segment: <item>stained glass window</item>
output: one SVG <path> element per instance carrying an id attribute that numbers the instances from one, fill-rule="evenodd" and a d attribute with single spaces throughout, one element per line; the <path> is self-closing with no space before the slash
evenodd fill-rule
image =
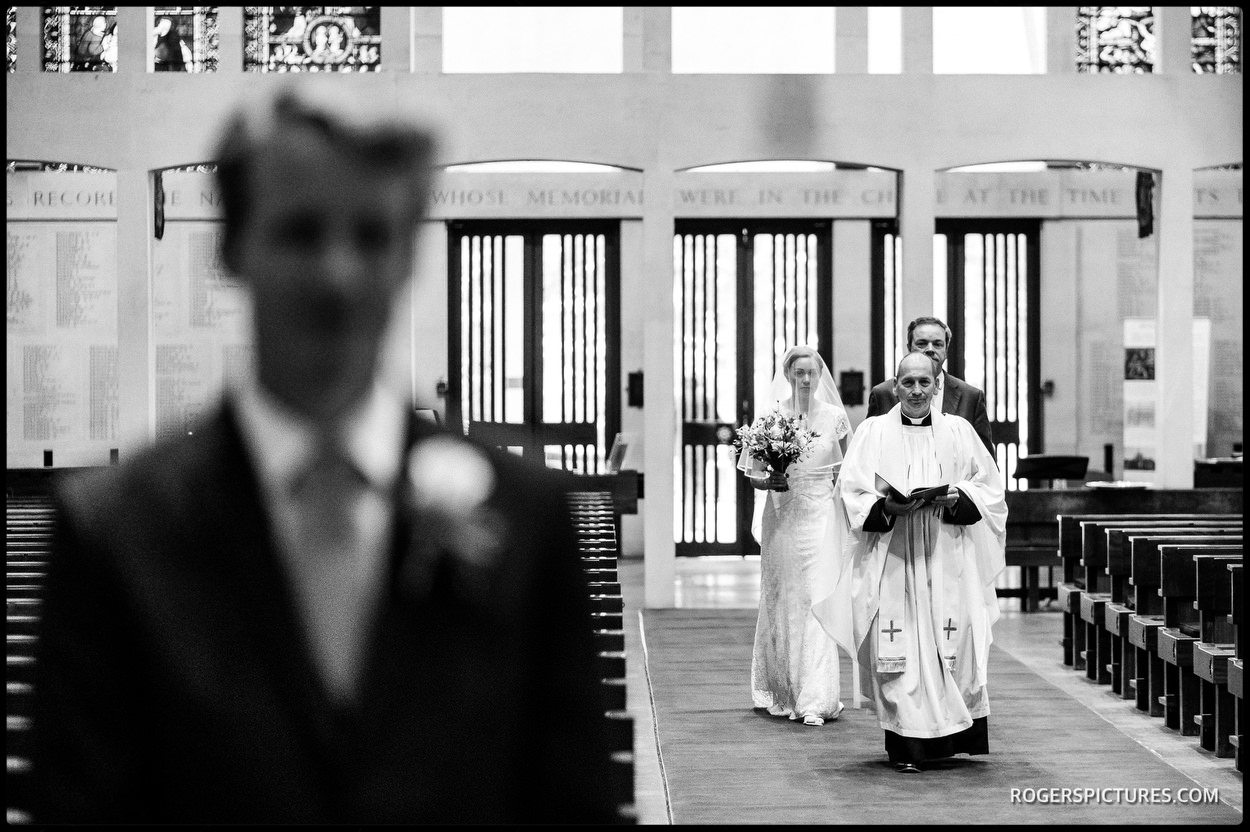
<path id="1" fill-rule="evenodd" d="M 1078 7 L 1077 26 L 1077 71 L 1085 73 L 1150 73 L 1154 71 L 1156 45 L 1154 7 Z"/>
<path id="2" fill-rule="evenodd" d="M 1193 70 L 1197 73 L 1240 74 L 1240 35 L 1241 11 L 1240 7 L 1191 7 L 1192 29 L 1191 51 Z"/>
<path id="3" fill-rule="evenodd" d="M 217 72 L 219 57 L 219 39 L 217 7 L 155 7 L 153 18 L 153 71 L 198 72 Z"/>
<path id="4" fill-rule="evenodd" d="M 43 41 L 44 47 L 43 68 L 45 72 L 116 72 L 117 54 L 116 7 L 43 7 Z"/>
<path id="5" fill-rule="evenodd" d="M 380 67 L 380 7 L 244 7 L 244 70 L 254 72 L 272 72 L 377 71 Z"/>
<path id="6" fill-rule="evenodd" d="M 32 171 L 41 172 L 72 172 L 95 173 L 117 173 L 112 169 L 81 164 L 40 161 L 16 160 L 6 160 L 6 173 L 28 172 Z"/>
<path id="7" fill-rule="evenodd" d="M 6 7 L 7 32 L 6 45 L 7 71 L 11 73 L 15 71 L 16 67 L 16 11 L 15 7 Z"/>

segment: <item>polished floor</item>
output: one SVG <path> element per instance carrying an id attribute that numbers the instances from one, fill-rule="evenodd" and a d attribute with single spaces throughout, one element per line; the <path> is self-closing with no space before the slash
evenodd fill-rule
<path id="1" fill-rule="evenodd" d="M 1061 618 L 1054 609 L 1022 614 L 1016 600 L 1003 600 L 1004 615 L 995 628 L 995 645 L 1050 686 L 1047 694 L 1063 696 L 1140 749 L 1175 770 L 1185 783 L 1219 790 L 1220 802 L 1240 813 L 1242 809 L 1242 780 L 1229 759 L 1219 759 L 1197 748 L 1195 737 L 1182 737 L 1163 728 L 1160 721 L 1143 716 L 1128 703 L 1061 664 L 1059 643 Z M 663 761 L 656 732 L 653 686 L 654 667 L 648 668 L 646 625 L 641 614 L 643 598 L 642 559 L 632 558 L 619 562 L 625 608 L 628 696 L 628 707 L 635 720 L 636 807 L 639 824 L 669 824 L 674 822 L 670 784 L 676 773 L 664 769 L 679 763 L 672 756 Z M 679 610 L 754 609 L 758 604 L 759 568 L 758 558 L 695 558 L 678 560 L 675 591 Z M 676 822 L 713 823 L 716 819 L 681 816 Z M 743 668 L 744 686 L 749 669 Z"/>

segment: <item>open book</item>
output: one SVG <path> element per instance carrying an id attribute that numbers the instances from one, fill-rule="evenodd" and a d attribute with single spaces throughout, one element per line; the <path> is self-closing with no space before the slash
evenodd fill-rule
<path id="1" fill-rule="evenodd" d="M 947 494 L 950 486 L 945 484 L 913 489 L 909 492 L 905 492 L 885 480 L 880 474 L 875 474 L 875 484 L 877 489 L 887 495 L 892 497 L 898 502 L 906 503 L 919 498 L 925 504 L 931 504 L 938 498 Z"/>

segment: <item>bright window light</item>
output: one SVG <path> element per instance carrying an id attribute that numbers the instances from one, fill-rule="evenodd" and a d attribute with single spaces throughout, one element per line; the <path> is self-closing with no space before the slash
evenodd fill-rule
<path id="1" fill-rule="evenodd" d="M 945 172 L 973 173 L 1006 172 L 1038 172 L 1047 170 L 1047 163 L 1043 161 L 1015 161 L 1009 162 L 991 163 L 952 167 Z"/>
<path id="2" fill-rule="evenodd" d="M 444 168 L 445 172 L 460 173 L 613 173 L 629 169 L 616 166 L 592 163 L 552 160 L 511 160 L 449 165 Z"/>
<path id="3" fill-rule="evenodd" d="M 672 72 L 677 73 L 721 73 L 770 74 L 793 73 L 816 74 L 834 72 L 834 7 L 672 7 Z"/>
<path id="4" fill-rule="evenodd" d="M 878 74 L 899 74 L 902 70 L 901 32 L 901 7 L 868 7 L 868 72 Z"/>
<path id="5" fill-rule="evenodd" d="M 933 73 L 938 74 L 1042 74 L 1046 72 L 1045 7 L 933 7 Z"/>
<path id="6" fill-rule="evenodd" d="M 686 172 L 714 172 L 718 173 L 737 172 L 829 172 L 836 169 L 836 164 L 832 162 L 801 160 L 760 160 L 697 166 L 686 169 Z"/>
<path id="7" fill-rule="evenodd" d="M 839 165 L 835 162 L 811 160 L 758 160 L 749 161 L 703 165 L 685 169 L 681 172 L 717 173 L 765 172 L 769 173 L 808 172 L 818 173 L 831 172 L 840 168 L 846 170 L 862 170 L 870 172 L 892 172 L 886 168 L 849 164 Z"/>
<path id="8" fill-rule="evenodd" d="M 447 73 L 502 73 L 525 72 L 579 73 L 621 73 L 623 69 L 623 7 L 443 7 L 443 71 Z"/>

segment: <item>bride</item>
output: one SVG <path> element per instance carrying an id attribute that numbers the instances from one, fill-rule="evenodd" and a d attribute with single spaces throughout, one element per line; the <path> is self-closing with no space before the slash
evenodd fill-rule
<path id="1" fill-rule="evenodd" d="M 826 365 L 815 349 L 807 346 L 794 346 L 783 355 L 769 391 L 775 407 L 787 416 L 804 416 L 810 429 L 819 434 L 813 450 L 790 466 L 785 474 L 770 474 L 744 451 L 737 463 L 757 490 L 767 491 L 761 526 L 761 592 L 751 669 L 753 705 L 772 714 L 818 726 L 840 714 L 838 649 L 811 612 L 811 592 L 819 559 L 830 557 L 821 545 L 833 506 L 834 482 L 851 435 L 849 420 Z"/>

